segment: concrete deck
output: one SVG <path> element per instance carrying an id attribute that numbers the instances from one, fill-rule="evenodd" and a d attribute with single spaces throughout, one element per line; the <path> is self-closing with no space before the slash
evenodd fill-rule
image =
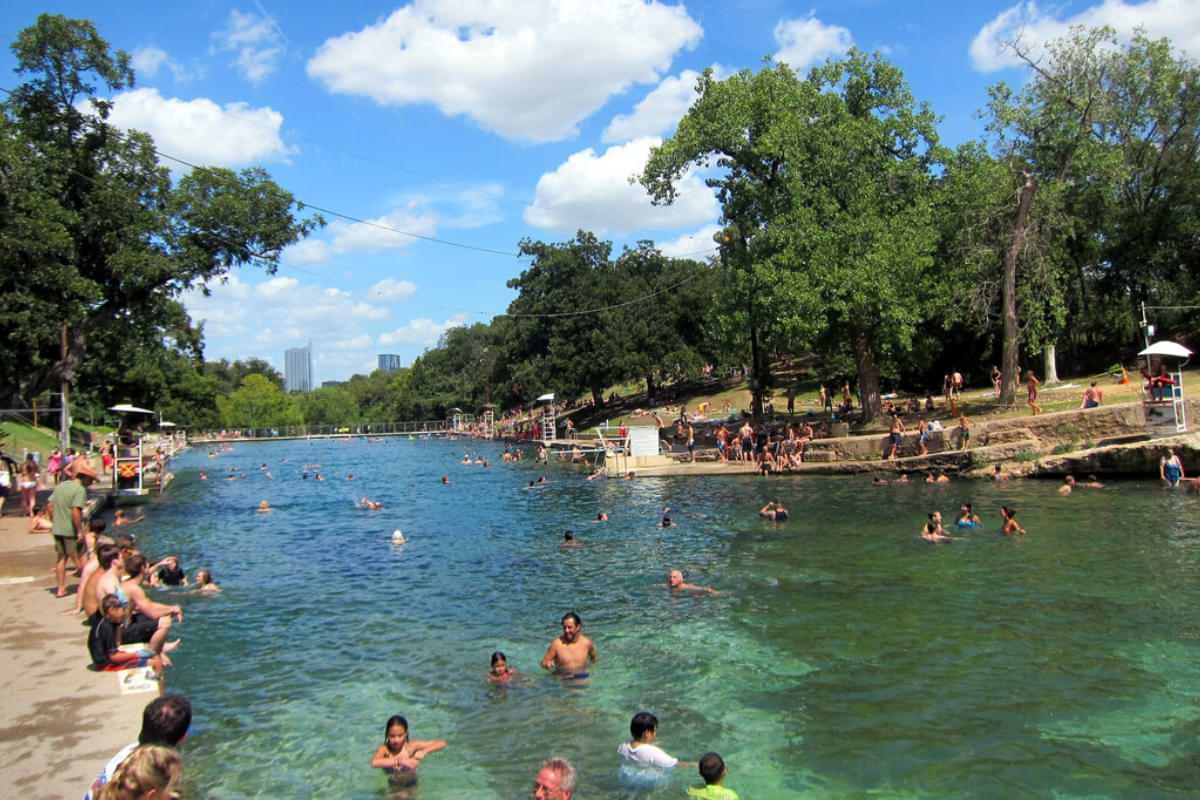
<path id="1" fill-rule="evenodd" d="M 3 796 L 33 800 L 57 800 L 81 797 L 109 758 L 138 736 L 142 710 L 155 694 L 120 694 L 117 673 L 95 673 L 86 668 L 90 661 L 86 646 L 87 629 L 73 612 L 75 579 L 68 573 L 68 597 L 55 599 L 54 546 L 50 534 L 27 534 L 27 519 L 20 515 L 20 496 L 10 495 L 0 518 L 0 754 L 0 787 L 7 786 Z M 49 496 L 49 489 L 39 493 L 39 503 Z M 12 584 L 11 579 L 33 579 Z"/>

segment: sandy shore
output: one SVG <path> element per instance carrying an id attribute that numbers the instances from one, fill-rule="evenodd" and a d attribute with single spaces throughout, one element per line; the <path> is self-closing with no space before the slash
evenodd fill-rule
<path id="1" fill-rule="evenodd" d="M 4 795 L 34 800 L 82 797 L 104 763 L 139 734 L 142 709 L 155 695 L 151 693 L 121 695 L 117 673 L 95 673 L 88 669 L 87 630 L 80 617 L 62 611 L 74 608 L 75 577 L 68 576 L 69 596 L 55 599 L 54 546 L 50 534 L 28 535 L 26 518 L 19 516 L 20 498 L 10 494 L 0 521 L 0 786 L 9 786 Z M 33 578 L 27 582 L 9 583 L 13 578 Z M 42 492 L 38 500 L 42 503 L 49 492 Z"/>

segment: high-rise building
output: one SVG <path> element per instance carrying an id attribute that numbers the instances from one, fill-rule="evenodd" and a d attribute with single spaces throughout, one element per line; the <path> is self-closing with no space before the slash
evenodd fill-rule
<path id="1" fill-rule="evenodd" d="M 399 370 L 402 366 L 400 355 L 394 354 L 378 354 L 378 369 L 389 372 Z"/>
<path id="2" fill-rule="evenodd" d="M 323 388 L 330 388 L 342 386 L 346 385 L 347 381 L 337 380 L 328 380 L 326 381 L 322 381 L 320 385 L 322 389 Z"/>
<path id="3" fill-rule="evenodd" d="M 312 366 L 312 347 L 310 342 L 307 346 L 299 348 L 292 348 L 285 351 L 285 389 L 290 392 L 307 392 L 313 389 Z"/>

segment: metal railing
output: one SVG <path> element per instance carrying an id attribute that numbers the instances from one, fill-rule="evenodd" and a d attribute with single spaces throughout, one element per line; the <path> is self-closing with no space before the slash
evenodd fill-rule
<path id="1" fill-rule="evenodd" d="M 231 428 L 212 431 L 194 431 L 188 433 L 189 441 L 233 441 L 249 439 L 302 438 L 315 437 L 338 437 L 442 433 L 453 432 L 452 423 L 448 420 L 378 423 L 359 423 L 339 425 L 314 425 L 280 426 L 257 428 Z"/>

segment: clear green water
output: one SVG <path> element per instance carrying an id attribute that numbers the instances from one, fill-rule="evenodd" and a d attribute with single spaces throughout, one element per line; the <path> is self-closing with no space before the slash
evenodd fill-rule
<path id="1" fill-rule="evenodd" d="M 492 444 L 394 441 L 244 445 L 213 460 L 196 451 L 175 464 L 179 478 L 164 500 L 149 509 L 142 541 L 151 554 L 180 552 L 188 572 L 210 565 L 226 589 L 219 598 L 181 597 L 188 613 L 170 687 L 191 697 L 198 713 L 185 754 L 191 797 L 389 797 L 385 778 L 367 764 L 389 714 L 407 715 L 415 738 L 446 738 L 451 746 L 420 767 L 419 799 L 525 797 L 542 758 L 561 753 L 577 764 L 580 798 L 623 797 L 615 752 L 635 711 L 653 710 L 664 750 L 690 760 L 716 749 L 730 765 L 728 784 L 744 798 L 841 797 L 1194 797 L 1200 784 L 1200 529 L 1197 500 L 1141 481 L 1061 498 L 1045 483 L 872 486 L 862 478 L 592 481 L 554 464 L 545 490 L 524 489 L 542 471 L 532 465 L 461 467 L 463 447 L 499 458 Z M 567 610 L 578 610 L 601 655 L 590 687 L 567 688 L 536 665 Z M 938 508 L 949 518 L 968 499 L 985 519 L 984 527 L 949 545 L 929 546 L 915 536 L 927 510 Z M 501 690 L 484 683 L 489 654 L 498 648 L 529 680 Z M 717 597 L 672 597 L 664 584 L 672 567 L 723 592 Z M 1030 535 L 1017 541 L 998 537 L 997 507 L 1015 504 Z M 779 527 L 757 520 L 756 509 L 776 497 L 792 508 L 793 520 Z M 698 777 L 689 769 L 653 797 L 679 797 Z M 356 510 L 352 498 L 365 494 L 388 503 L 380 513 Z M 576 530 L 585 547 L 563 553 L 558 542 L 567 526 Z M 322 463 L 327 482 L 300 481 L 305 461 Z M 218 474 L 232 465 L 246 468 L 250 479 L 226 483 Z M 655 526 L 664 505 L 680 525 L 664 531 Z M 398 549 L 389 542 L 393 528 L 402 528 L 411 541 Z M 271 516 L 253 513 L 263 497 L 277 508 Z M 256 468 L 265 460 L 276 478 L 268 482 Z M 589 522 L 602 509 L 611 515 L 607 525 Z"/>

